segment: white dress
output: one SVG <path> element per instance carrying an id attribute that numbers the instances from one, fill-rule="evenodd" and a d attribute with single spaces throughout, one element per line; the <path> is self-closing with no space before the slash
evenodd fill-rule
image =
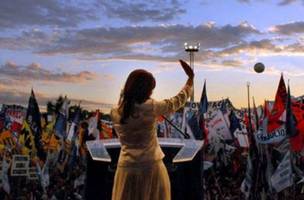
<path id="1" fill-rule="evenodd" d="M 126 120 L 126 124 L 120 124 L 121 115 L 118 107 L 111 110 L 111 115 L 113 123 L 121 144 L 121 149 L 114 181 L 112 196 L 112 200 L 171 200 L 170 182 L 167 170 L 162 160 L 164 156 L 157 139 L 157 130 L 156 132 L 157 119 L 160 115 L 164 115 L 175 112 L 185 104 L 192 90 L 192 85 L 188 85 L 186 84 L 180 92 L 172 98 L 160 101 L 149 99 L 142 104 L 135 104 L 134 114 Z"/>

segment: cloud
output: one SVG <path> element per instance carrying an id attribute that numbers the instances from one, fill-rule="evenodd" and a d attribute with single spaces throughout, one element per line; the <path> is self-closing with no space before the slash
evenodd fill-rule
<path id="1" fill-rule="evenodd" d="M 0 104 L 11 104 L 26 105 L 26 101 L 27 102 L 30 95 L 30 90 L 28 93 L 20 91 L 9 89 L 11 90 L 1 89 L 0 92 Z"/>
<path id="2" fill-rule="evenodd" d="M 251 1 L 249 0 L 236 0 L 242 3 L 249 3 Z"/>
<path id="3" fill-rule="evenodd" d="M 264 40 L 257 41 L 245 42 L 241 44 L 230 47 L 213 53 L 213 57 L 218 57 L 222 58 L 224 57 L 241 55 L 254 56 L 303 56 L 304 54 L 304 44 L 299 42 L 297 42 L 289 44 L 279 45 L 281 44 L 276 44 L 275 41 L 268 39 L 262 39 Z"/>
<path id="4" fill-rule="evenodd" d="M 285 69 L 281 67 L 281 68 L 275 65 L 270 65 L 272 66 L 267 66 L 267 67 L 264 73 L 270 75 L 274 75 L 278 76 L 282 74 L 283 72 L 284 76 L 295 77 L 303 77 L 304 75 L 304 67 L 300 66 L 297 67 L 293 66 L 289 66 L 288 70 Z"/>
<path id="5" fill-rule="evenodd" d="M 236 68 L 242 67 L 244 63 L 242 61 L 238 60 L 223 60 L 222 63 L 222 65 L 232 67 L 238 67 Z"/>
<path id="6" fill-rule="evenodd" d="M 299 0 L 282 0 L 278 2 L 277 5 L 282 6 L 286 6 L 291 4 Z M 269 0 L 268 1 L 266 0 L 237 0 L 238 2 L 243 3 L 259 2 L 269 2 Z"/>
<path id="7" fill-rule="evenodd" d="M 258 41 L 244 42 L 240 44 L 227 48 L 217 52 L 216 55 L 219 56 L 223 57 L 228 56 L 241 54 L 250 55 L 254 55 L 264 53 L 268 53 L 270 52 L 275 53 L 283 51 L 281 50 L 283 49 L 279 47 L 274 44 L 273 44 L 272 40 L 268 39 L 265 39 Z"/>
<path id="8" fill-rule="evenodd" d="M 300 33 L 304 33 L 304 21 L 296 21 L 298 22 L 294 22 L 278 25 L 274 26 L 269 29 L 270 32 L 273 33 L 284 35 L 290 35 Z"/>
<path id="9" fill-rule="evenodd" d="M 297 1 L 298 0 L 283 0 L 277 4 L 283 6 L 288 5 Z"/>
<path id="10" fill-rule="evenodd" d="M 150 59 L 155 60 L 159 59 L 162 60 L 166 57 L 170 59 L 183 52 L 183 43 L 191 41 L 201 43 L 201 48 L 206 50 L 201 52 L 208 53 L 210 48 L 222 48 L 237 44 L 243 41 L 249 36 L 253 34 L 261 34 L 256 28 L 246 22 L 243 22 L 235 26 L 229 25 L 221 26 L 217 26 L 213 23 L 208 23 L 197 26 L 178 25 L 156 26 L 130 26 L 115 28 L 95 28 L 75 30 L 74 29 L 49 33 L 43 32 L 39 30 L 24 31 L 19 36 L 13 37 L 0 37 L 0 48 L 13 50 L 24 49 L 43 55 L 71 54 L 79 56 L 83 58 L 102 59 L 133 59 L 133 58 L 146 60 Z"/>
<path id="11" fill-rule="evenodd" d="M 154 21 L 158 22 L 171 20 L 182 14 L 186 13 L 186 10 L 182 8 L 182 3 L 177 0 L 167 0 L 163 1 L 157 0 L 146 1 L 134 0 L 95 0 L 85 1 L 75 0 L 71 1 L 51 0 L 26 0 L 28 1 L 20 0 L 0 0 L 0 27 L 6 29 L 32 26 L 75 27 L 87 21 L 97 21 L 102 19 L 106 16 L 110 19 L 116 18 L 122 20 L 131 22 Z"/>
<path id="12" fill-rule="evenodd" d="M 61 72 L 62 73 L 55 72 L 42 68 L 40 64 L 36 63 L 33 63 L 29 65 L 24 66 L 15 64 L 16 63 L 10 62 L 5 63 L 7 64 L 0 65 L 0 80 L 5 83 L 10 82 L 18 82 L 21 84 L 31 81 L 57 82 L 68 82 L 79 83 L 93 80 L 97 77 L 95 74 L 88 71 L 82 71 L 78 73 L 72 74 L 73 73 Z"/>
<path id="13" fill-rule="evenodd" d="M 4 89 L 0 87 L 0 104 L 14 104 L 21 105 L 27 107 L 28 103 L 28 100 L 30 96 L 30 91 L 26 92 L 16 89 Z M 93 111 L 94 110 L 98 109 L 107 110 L 113 106 L 112 104 L 105 103 L 87 100 L 85 99 L 80 99 L 70 98 L 68 97 L 71 102 L 71 105 L 79 104 L 80 101 L 81 103 L 81 107 L 85 109 Z M 50 102 L 55 102 L 58 97 L 48 96 L 35 90 L 34 90 L 36 98 L 40 108 L 45 111 L 47 102 L 52 101 Z"/>
<path id="14" fill-rule="evenodd" d="M 91 81 L 97 79 L 97 76 L 96 74 L 86 71 L 82 71 L 78 73 L 56 72 L 45 69 L 38 63 L 33 63 L 29 65 L 18 65 L 13 62 L 8 62 L 0 66 L 0 104 L 17 104 L 27 106 L 28 99 L 30 94 L 30 87 L 32 83 L 36 83 L 35 85 L 40 82 L 50 84 L 61 82 L 62 83 L 69 83 L 80 84 Z M 99 108 L 105 108 L 107 111 L 111 105 L 104 103 L 92 101 L 84 99 L 80 99 L 70 98 L 72 104 L 77 104 L 81 102 L 82 107 L 86 109 L 93 110 Z M 41 93 L 34 88 L 36 97 L 39 104 L 44 110 L 45 106 L 48 101 L 55 101 L 57 97 Z M 99 74 L 98 77 L 104 80 L 112 80 L 114 77 L 111 75 L 103 74 Z"/>
<path id="15" fill-rule="evenodd" d="M 145 1 L 135 0 L 100 0 L 97 4 L 109 18 L 116 18 L 132 22 L 151 21 L 168 21 L 182 14 L 186 13 L 186 10 L 181 7 L 181 3 L 177 0 L 166 0 L 162 1 L 156 0 Z"/>
<path id="16" fill-rule="evenodd" d="M 63 27 L 71 26 L 75 26 L 82 22 L 86 20 L 92 19 L 96 19 L 95 15 L 91 8 L 86 4 L 82 1 L 71 1 L 49 0 L 25 0 L 13 0 L 15 1 L 7 0 L 0 0 L 0 28 L 18 28 L 26 26 L 34 26 L 38 25 L 43 26 L 47 25 Z"/>

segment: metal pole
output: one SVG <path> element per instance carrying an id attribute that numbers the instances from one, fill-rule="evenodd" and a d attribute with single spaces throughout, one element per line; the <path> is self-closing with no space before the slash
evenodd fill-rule
<path id="1" fill-rule="evenodd" d="M 250 82 L 247 82 L 247 87 L 248 101 L 248 112 L 249 126 L 249 131 L 251 135 L 252 133 L 252 128 L 251 119 L 251 115 L 250 100 Z"/>
<path id="2" fill-rule="evenodd" d="M 252 179 L 253 183 L 252 185 L 250 199 L 256 199 L 258 195 L 258 190 L 257 192 L 258 186 L 259 177 L 260 169 L 260 161 L 258 155 L 258 151 L 257 147 L 253 133 L 252 125 L 251 120 L 251 116 L 250 97 L 250 82 L 247 82 L 247 86 L 248 102 L 248 110 L 249 128 L 249 137 L 251 141 L 249 153 L 253 163 L 253 175 Z"/>
<path id="3" fill-rule="evenodd" d="M 192 51 L 189 52 L 190 58 L 190 66 L 194 72 L 194 52 Z M 190 98 L 191 102 L 194 102 L 194 83 L 193 85 L 193 90 Z"/>

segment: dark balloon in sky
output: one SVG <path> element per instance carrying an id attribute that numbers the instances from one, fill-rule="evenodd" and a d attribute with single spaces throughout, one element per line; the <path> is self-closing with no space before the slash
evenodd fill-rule
<path id="1" fill-rule="evenodd" d="M 260 63 L 256 63 L 254 66 L 254 68 L 255 72 L 260 73 L 262 73 L 265 69 L 265 67 L 263 63 L 259 62 Z"/>

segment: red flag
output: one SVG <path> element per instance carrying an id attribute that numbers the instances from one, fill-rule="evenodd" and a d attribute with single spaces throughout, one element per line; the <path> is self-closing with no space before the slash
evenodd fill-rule
<path id="1" fill-rule="evenodd" d="M 260 120 L 258 114 L 257 108 L 255 104 L 255 100 L 253 96 L 253 108 L 254 116 L 254 120 L 252 120 L 256 123 L 252 123 L 255 125 L 255 130 L 257 131 L 259 128 Z"/>
<path id="2" fill-rule="evenodd" d="M 283 125 L 284 123 L 281 118 L 283 117 L 285 111 L 287 98 L 287 92 L 286 87 L 283 76 L 282 74 L 281 76 L 275 99 L 275 101 L 269 117 L 268 125 L 268 129 L 267 131 L 268 133 L 272 132 L 276 129 Z"/>
<path id="3" fill-rule="evenodd" d="M 269 104 L 265 99 L 264 106 L 264 112 L 263 110 L 264 114 L 264 118 L 271 116 L 270 115 L 270 111 Z"/>
<path id="4" fill-rule="evenodd" d="M 19 133 L 20 132 L 22 128 L 22 124 L 19 123 L 15 121 L 13 122 L 12 123 L 10 128 L 12 132 Z"/>
<path id="5" fill-rule="evenodd" d="M 293 151 L 298 152 L 302 150 L 304 146 L 304 106 L 302 103 L 296 102 L 292 102 L 292 111 L 295 117 L 297 122 L 297 126 L 296 127 L 298 131 L 298 134 L 294 137 L 290 138 L 290 143 Z"/>
<path id="6" fill-rule="evenodd" d="M 250 133 L 252 131 L 255 132 L 256 131 L 256 127 L 254 119 L 252 113 L 251 116 L 249 119 L 248 110 L 245 110 L 244 113 L 243 117 L 243 121 L 245 125 L 248 132 Z M 250 130 L 250 125 L 251 125 L 252 130 Z M 251 124 L 250 124 L 250 120 L 251 118 Z"/>

